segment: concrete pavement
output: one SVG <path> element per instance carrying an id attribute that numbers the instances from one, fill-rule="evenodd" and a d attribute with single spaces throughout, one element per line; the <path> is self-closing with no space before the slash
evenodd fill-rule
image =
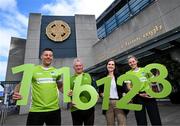
<path id="1" fill-rule="evenodd" d="M 160 102 L 158 103 L 161 117 L 162 123 L 163 125 L 170 126 L 179 126 L 180 124 L 180 104 L 172 104 L 169 102 Z M 11 115 L 10 117 L 9 115 L 5 123 L 5 126 L 9 126 L 14 125 L 18 126 L 21 125 L 25 125 L 26 123 L 25 124 L 27 116 L 28 115 Z M 106 125 L 105 117 L 102 114 L 101 107 L 101 103 L 97 103 L 96 107 L 95 116 L 95 125 L 99 126 L 104 125 Z M 70 111 L 66 110 L 62 110 L 61 114 L 62 118 L 62 125 L 72 125 L 72 123 Z M 132 111 L 131 110 L 127 117 L 127 126 L 132 126 L 136 125 L 135 117 L 134 116 L 134 112 Z M 149 126 L 150 124 L 149 120 L 148 118 Z"/>

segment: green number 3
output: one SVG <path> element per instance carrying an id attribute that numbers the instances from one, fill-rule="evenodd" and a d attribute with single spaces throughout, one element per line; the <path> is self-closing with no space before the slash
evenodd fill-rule
<path id="1" fill-rule="evenodd" d="M 153 88 L 150 88 L 146 89 L 146 93 L 152 97 L 157 98 L 162 98 L 166 97 L 170 94 L 172 90 L 172 86 L 171 85 L 165 78 L 167 77 L 168 73 L 168 72 L 165 66 L 162 66 L 164 65 L 153 63 L 155 64 L 150 64 L 145 67 L 145 69 L 146 69 L 148 73 L 150 73 L 152 69 L 156 69 L 159 70 L 159 75 L 157 76 L 155 76 L 151 78 L 149 78 L 149 80 L 151 83 L 155 82 L 160 83 L 163 87 L 162 91 L 160 92 L 155 92 L 151 89 Z"/>

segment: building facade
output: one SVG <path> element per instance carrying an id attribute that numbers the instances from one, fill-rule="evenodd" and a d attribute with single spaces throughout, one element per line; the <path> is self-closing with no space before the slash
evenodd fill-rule
<path id="1" fill-rule="evenodd" d="M 144 66 L 150 63 L 160 63 L 166 66 L 169 72 L 168 79 L 171 83 L 173 87 L 173 91 L 171 97 L 172 102 L 177 102 L 176 96 L 179 96 L 180 88 L 180 49 L 180 14 L 179 16 L 180 8 L 180 0 L 115 0 L 96 20 L 94 15 L 58 16 L 49 16 L 38 14 L 30 14 L 29 19 L 27 40 L 12 38 L 11 43 L 11 49 L 9 55 L 9 60 L 7 68 L 6 81 L 21 81 L 21 75 L 12 75 L 11 71 L 11 67 L 26 63 L 40 64 L 40 60 L 39 58 L 41 50 L 46 47 L 49 47 L 55 50 L 55 60 L 53 64 L 55 67 L 59 68 L 63 66 L 67 66 L 72 68 L 72 62 L 75 57 L 81 58 L 84 62 L 86 71 L 93 75 L 96 79 L 103 76 L 105 68 L 105 64 L 108 59 L 113 58 L 117 61 L 119 70 L 122 74 L 129 69 L 127 65 L 127 55 L 134 55 L 138 57 L 142 66 Z M 22 109 L 21 113 L 25 112 L 27 108 Z M 20 60 L 14 57 L 14 55 L 20 58 Z M 15 52 L 20 49 L 21 47 L 21 52 Z M 19 43 L 24 43 L 20 46 L 19 47 Z M 58 21 L 60 21 L 66 22 L 64 23 Z M 60 32 L 60 38 L 58 36 Z M 68 31 L 71 32 L 67 34 Z"/>
<path id="2" fill-rule="evenodd" d="M 10 48 L 7 69 L 6 77 L 6 81 L 20 81 L 22 78 L 22 73 L 12 74 L 12 69 L 10 68 L 20 65 L 28 63 L 37 64 L 41 64 L 40 56 L 41 52 L 44 48 L 52 48 L 54 52 L 54 61 L 52 65 L 59 68 L 66 66 L 71 68 L 71 72 L 73 72 L 72 68 L 73 58 L 79 57 L 83 60 L 86 65 L 85 67 L 87 68 L 93 64 L 92 48 L 91 48 L 93 44 L 97 41 L 96 26 L 96 21 L 94 15 L 86 15 L 64 16 L 49 16 L 38 14 L 32 13 L 29 17 L 28 31 L 26 40 L 18 38 L 12 38 Z M 27 106 L 21 106 L 20 110 L 20 114 L 27 113 L 30 105 L 30 101 Z"/>

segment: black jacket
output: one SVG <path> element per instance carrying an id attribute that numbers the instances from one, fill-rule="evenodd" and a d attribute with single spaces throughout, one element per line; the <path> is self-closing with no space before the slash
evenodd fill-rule
<path id="1" fill-rule="evenodd" d="M 117 85 L 117 76 L 115 76 L 115 79 L 117 91 L 119 99 L 123 98 L 122 97 L 122 94 L 128 92 L 128 90 L 126 84 L 123 83 L 123 86 L 121 86 Z M 99 94 L 104 92 L 104 85 L 101 85 L 99 88 Z M 124 111 L 126 114 L 126 116 L 129 112 L 129 110 L 124 110 Z M 101 113 L 106 114 L 106 110 L 102 110 L 104 111 Z"/>

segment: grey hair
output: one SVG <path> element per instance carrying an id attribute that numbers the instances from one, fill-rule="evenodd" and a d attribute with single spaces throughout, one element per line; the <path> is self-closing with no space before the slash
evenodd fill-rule
<path id="1" fill-rule="evenodd" d="M 76 62 L 80 62 L 83 66 L 83 63 L 81 59 L 79 58 L 75 58 L 73 61 L 73 66 L 75 66 Z"/>
<path id="2" fill-rule="evenodd" d="M 133 55 L 129 55 L 127 58 L 127 61 L 129 61 L 129 59 L 134 58 L 138 63 L 138 59 Z"/>

